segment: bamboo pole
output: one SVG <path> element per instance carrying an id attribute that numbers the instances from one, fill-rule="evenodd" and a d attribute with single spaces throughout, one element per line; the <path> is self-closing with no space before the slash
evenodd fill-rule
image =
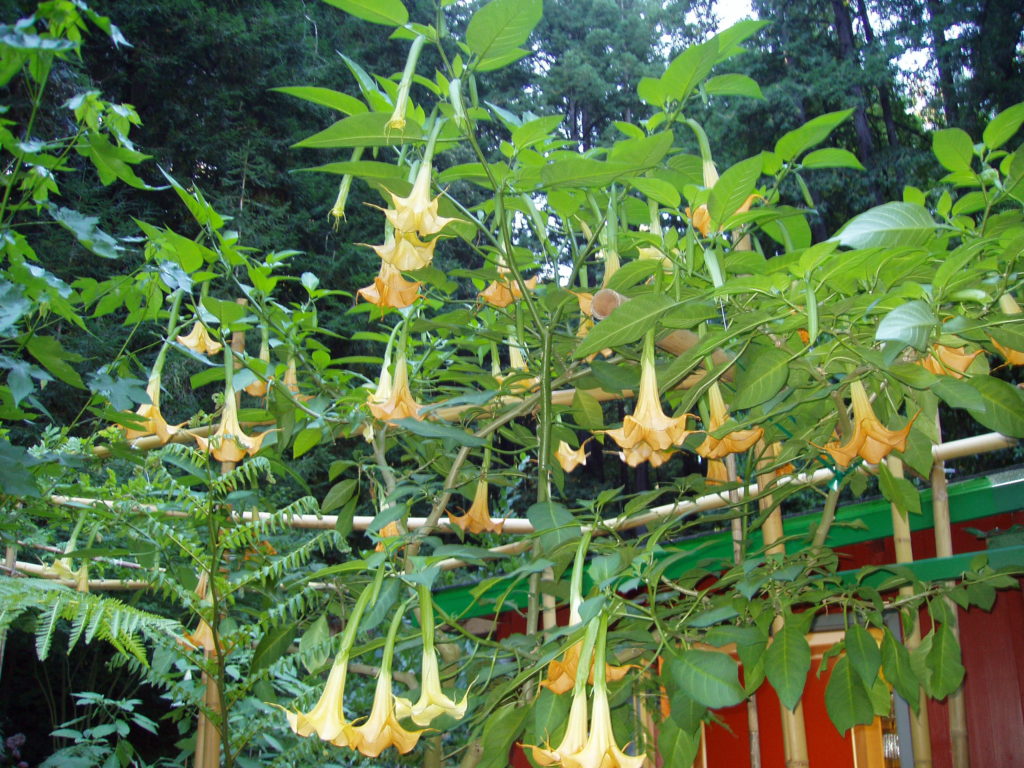
<path id="1" fill-rule="evenodd" d="M 785 705 L 780 702 L 780 710 L 786 768 L 804 768 L 809 766 L 809 754 L 806 735 L 806 727 L 801 698 L 793 710 L 789 710 Z M 762 534 L 767 555 L 784 557 L 786 553 L 781 508 L 781 504 L 775 504 L 771 492 L 758 498 L 758 505 L 761 512 L 768 513 L 762 525 Z M 765 446 L 759 442 L 762 458 L 758 463 L 759 470 L 769 468 L 778 457 L 778 443 Z M 765 488 L 770 487 L 775 478 L 773 471 L 758 474 L 758 486 Z M 772 624 L 772 634 L 776 634 L 784 628 L 784 621 L 782 615 L 775 615 Z"/>
<path id="2" fill-rule="evenodd" d="M 13 573 L 17 563 L 17 548 L 13 546 L 7 546 L 5 550 L 4 567 L 7 573 Z M 0 632 L 0 680 L 2 680 L 6 646 L 8 627 L 5 626 Z"/>
<path id="3" fill-rule="evenodd" d="M 919 691 L 917 715 L 911 709 L 911 739 L 913 747 L 915 768 L 932 768 L 932 753 L 926 695 L 922 687 Z M 892 503 L 891 511 L 895 557 L 897 563 L 910 563 L 914 561 L 909 521 Z M 904 639 L 904 645 L 911 651 L 920 645 L 921 637 L 919 616 L 915 613 L 913 624 L 911 629 Z M 904 477 L 903 461 L 891 455 L 887 460 L 887 466 L 894 477 Z M 899 593 L 901 598 L 908 598 L 914 596 L 914 589 L 910 584 L 900 588 Z"/>
<path id="4" fill-rule="evenodd" d="M 945 473 L 945 464 L 940 458 L 933 462 L 930 478 L 932 494 L 933 528 L 937 557 L 950 557 L 953 553 L 947 479 Z M 951 747 L 952 768 L 969 768 L 970 760 L 963 684 L 960 688 L 947 697 L 947 706 Z M 960 637 L 958 607 L 951 599 L 946 598 L 952 619 L 950 628 L 959 643 Z M 941 421 L 938 412 L 935 414 L 937 440 L 941 440 Z"/>

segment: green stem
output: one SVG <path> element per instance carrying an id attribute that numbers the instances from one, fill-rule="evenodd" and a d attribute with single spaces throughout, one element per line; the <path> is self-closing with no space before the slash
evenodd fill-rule
<path id="1" fill-rule="evenodd" d="M 606 611 L 602 610 L 600 614 L 599 621 L 595 622 L 598 626 L 595 651 L 594 670 L 594 689 L 605 688 L 607 684 L 606 675 L 606 648 L 608 619 Z M 589 661 L 584 665 L 581 653 L 581 667 L 588 669 L 590 665 Z"/>
<path id="2" fill-rule="evenodd" d="M 587 552 L 592 536 L 592 529 L 587 528 L 584 532 L 578 544 L 574 559 L 573 568 L 571 576 L 569 594 L 570 616 L 570 624 L 580 621 L 579 610 L 583 600 L 583 593 L 582 586 Z"/>
<path id="3" fill-rule="evenodd" d="M 424 654 L 433 654 L 434 650 L 434 620 L 433 603 L 429 586 L 421 584 L 417 586 L 420 607 L 420 616 L 421 632 L 423 640 Z"/>
<path id="4" fill-rule="evenodd" d="M 813 538 L 813 546 L 816 548 L 823 547 L 828 537 L 829 531 L 834 521 L 842 485 L 842 482 L 837 479 L 833 483 L 833 487 L 830 488 L 826 498 L 826 501 L 821 520 Z"/>

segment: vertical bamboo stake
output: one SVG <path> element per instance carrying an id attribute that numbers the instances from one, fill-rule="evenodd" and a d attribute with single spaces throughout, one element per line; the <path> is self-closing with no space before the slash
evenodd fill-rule
<path id="1" fill-rule="evenodd" d="M 932 754 L 926 694 L 921 689 L 919 694 L 917 715 L 911 709 L 911 739 L 913 747 L 915 768 L 932 768 Z M 895 557 L 897 563 L 905 563 L 914 562 L 909 522 L 893 504 L 891 508 Z M 911 651 L 919 646 L 921 638 L 919 617 L 915 615 L 912 629 L 904 639 L 905 646 Z M 887 459 L 887 466 L 894 477 L 904 477 L 902 460 L 890 455 Z M 899 589 L 900 598 L 913 597 L 913 587 L 908 585 Z"/>
<path id="2" fill-rule="evenodd" d="M 931 475 L 933 523 L 937 558 L 951 557 L 953 553 L 947 481 L 945 474 L 945 466 L 943 460 L 934 460 Z M 947 697 L 952 764 L 952 768 L 969 768 L 970 761 L 963 684 L 959 689 Z M 957 605 L 947 598 L 947 602 L 952 618 L 951 629 L 959 644 L 960 637 Z M 940 416 L 936 412 L 936 430 L 937 442 L 941 443 L 942 437 Z"/>
<path id="3" fill-rule="evenodd" d="M 17 561 L 17 548 L 9 545 L 6 549 L 4 563 L 6 573 L 10 575 L 14 575 Z M 5 655 L 7 632 L 6 627 L 0 631 L 0 679 L 2 679 L 2 674 Z"/>
<path id="4" fill-rule="evenodd" d="M 801 699 L 794 709 L 790 710 L 780 702 L 780 710 L 786 768 L 806 768 L 809 764 L 809 755 L 806 736 L 806 728 Z M 775 505 L 772 495 L 764 493 L 764 489 L 770 487 L 774 480 L 774 473 L 769 471 L 758 475 L 758 488 L 761 495 L 758 500 L 759 510 L 769 513 L 762 526 L 762 533 L 767 555 L 776 555 L 784 557 L 786 552 L 781 512 L 781 505 Z M 763 447 L 762 458 L 758 464 L 760 469 L 770 466 L 778 456 L 778 443 L 773 443 L 768 446 L 758 443 L 758 451 Z M 783 629 L 783 618 L 777 615 L 773 620 L 772 627 L 773 635 Z"/>

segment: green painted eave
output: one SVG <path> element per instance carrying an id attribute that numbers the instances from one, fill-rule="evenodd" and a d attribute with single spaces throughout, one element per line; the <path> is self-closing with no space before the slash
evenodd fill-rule
<path id="1" fill-rule="evenodd" d="M 948 490 L 951 521 L 956 524 L 1024 508 L 1024 470 L 1015 469 L 951 484 Z M 525 610 L 528 594 L 526 578 L 493 577 L 474 584 L 449 588 L 434 594 L 438 607 L 451 617 L 462 619 L 510 610 Z M 892 515 L 889 503 L 882 498 L 839 508 L 827 543 L 834 548 L 892 537 Z M 728 529 L 704 534 L 665 545 L 664 557 L 689 549 L 690 555 L 675 561 L 665 574 L 670 578 L 678 576 L 701 564 L 728 563 L 732 558 L 731 534 Z M 972 552 L 949 557 L 919 560 L 909 566 L 917 578 L 928 581 L 954 579 L 970 568 L 970 561 L 980 553 Z M 787 537 L 807 536 L 819 525 L 820 512 L 784 518 L 784 532 Z M 1024 567 L 1024 545 L 988 550 L 989 562 L 993 567 L 1012 566 Z M 920 491 L 922 514 L 909 516 L 911 529 L 917 531 L 932 528 L 931 490 Z M 892 574 L 882 569 L 870 578 L 875 586 L 891 578 Z M 759 531 L 752 538 L 751 545 L 755 550 L 764 544 Z"/>

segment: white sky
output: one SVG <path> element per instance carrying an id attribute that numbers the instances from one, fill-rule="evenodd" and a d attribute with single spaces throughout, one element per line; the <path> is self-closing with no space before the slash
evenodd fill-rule
<path id="1" fill-rule="evenodd" d="M 718 29 L 721 30 L 729 27 L 738 21 L 745 18 L 755 18 L 749 0 L 720 0 L 716 3 L 715 12 L 720 20 Z"/>

